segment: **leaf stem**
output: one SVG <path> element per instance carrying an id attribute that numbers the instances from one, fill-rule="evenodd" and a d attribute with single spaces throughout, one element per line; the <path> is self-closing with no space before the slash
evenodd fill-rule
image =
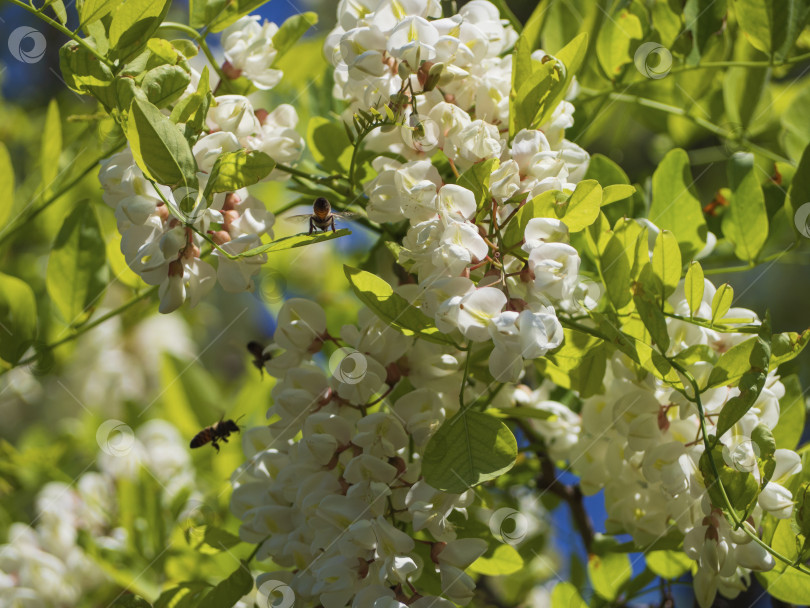
<path id="1" fill-rule="evenodd" d="M 755 542 L 761 546 L 775 558 L 805 574 L 810 574 L 810 569 L 789 559 L 771 547 L 755 534 L 748 529 L 739 518 L 727 494 L 715 461 L 711 456 L 711 447 L 705 420 L 705 414 L 700 396 L 700 391 L 697 381 L 691 373 L 673 359 L 667 358 L 670 364 L 687 379 L 695 393 L 691 399 L 697 406 L 703 443 L 709 463 L 724 504 L 724 510 L 732 520 L 736 529 L 741 529 Z"/>
<path id="2" fill-rule="evenodd" d="M 758 145 L 743 137 L 737 137 L 710 121 L 700 117 L 689 114 L 685 109 L 640 96 L 622 93 L 611 92 L 606 95 L 612 100 L 630 103 L 660 111 L 687 119 L 720 137 L 727 140 L 736 142 L 776 162 L 781 162 L 793 166 L 793 161 Z"/>
<path id="3" fill-rule="evenodd" d="M 137 303 L 149 297 L 158 291 L 159 286 L 155 285 L 149 289 L 142 292 L 116 308 L 91 322 L 84 325 L 64 338 L 55 341 L 45 346 L 43 350 L 51 351 L 66 343 L 76 339 L 85 333 L 112 318 L 122 313 Z M 35 354 L 19 361 L 7 369 L 0 370 L 1 375 L 15 368 L 35 361 L 39 355 Z"/>
<path id="4" fill-rule="evenodd" d="M 113 69 L 114 64 L 90 45 L 82 38 L 58 22 L 52 19 L 43 13 L 41 9 L 37 9 L 30 5 L 18 0 L 8 0 L 13 4 L 18 6 L 37 17 L 61 33 L 70 38 L 82 46 L 103 63 Z"/>
<path id="5" fill-rule="evenodd" d="M 190 26 L 181 23 L 168 21 L 161 24 L 157 29 L 170 29 L 180 31 L 186 34 L 194 40 L 200 47 L 209 62 L 219 77 L 221 82 L 230 80 L 224 73 L 221 67 L 214 57 L 207 43 L 205 36 Z"/>

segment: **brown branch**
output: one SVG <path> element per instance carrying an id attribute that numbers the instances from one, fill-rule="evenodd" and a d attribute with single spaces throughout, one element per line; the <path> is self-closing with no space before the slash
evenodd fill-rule
<path id="1" fill-rule="evenodd" d="M 539 489 L 550 492 L 566 502 L 570 510 L 575 525 L 584 543 L 586 549 L 589 555 L 592 551 L 592 546 L 595 534 L 592 522 L 585 508 L 583 499 L 584 497 L 579 484 L 571 485 L 563 484 L 557 477 L 555 466 L 548 456 L 538 453 L 541 464 L 541 474 L 536 481 Z"/>

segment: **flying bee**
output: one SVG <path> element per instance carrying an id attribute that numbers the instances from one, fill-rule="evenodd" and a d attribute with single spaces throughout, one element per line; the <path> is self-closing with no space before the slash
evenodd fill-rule
<path id="1" fill-rule="evenodd" d="M 219 454 L 220 448 L 218 442 L 221 441 L 227 443 L 230 434 L 240 432 L 240 427 L 232 420 L 221 420 L 201 430 L 190 442 L 190 448 L 196 448 L 202 446 L 210 442 Z"/>
<path id="2" fill-rule="evenodd" d="M 264 354 L 264 347 L 258 342 L 252 341 L 247 344 L 247 349 L 254 357 L 251 363 L 259 370 L 263 377 L 264 363 L 272 359 L 272 353 Z"/>
<path id="3" fill-rule="evenodd" d="M 333 212 L 329 201 L 323 197 L 319 197 L 314 200 L 312 214 L 307 214 L 290 216 L 290 219 L 299 218 L 308 218 L 309 222 L 309 230 L 308 234 L 311 235 L 317 228 L 325 232 L 331 227 L 332 232 L 336 232 L 335 223 L 335 219 L 347 219 L 355 215 L 347 212 Z"/>

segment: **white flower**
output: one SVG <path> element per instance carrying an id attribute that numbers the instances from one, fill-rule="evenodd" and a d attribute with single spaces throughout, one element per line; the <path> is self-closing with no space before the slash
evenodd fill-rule
<path id="1" fill-rule="evenodd" d="M 255 135 L 260 132 L 261 126 L 254 113 L 252 105 L 246 97 L 238 95 L 223 95 L 214 98 L 214 103 L 208 111 L 207 120 L 210 129 L 230 132 L 241 142 L 244 138 Z"/>
<path id="2" fill-rule="evenodd" d="M 226 291 L 235 293 L 252 290 L 254 286 L 253 277 L 260 271 L 261 267 L 267 260 L 267 254 L 262 254 L 231 260 L 217 250 L 215 254 L 219 259 L 217 270 L 217 280 Z M 262 244 L 260 240 L 255 234 L 245 234 L 230 241 L 221 246 L 223 250 L 232 255 L 243 253 Z"/>
<path id="3" fill-rule="evenodd" d="M 415 71 L 422 61 L 434 61 L 436 52 L 435 45 L 439 37 L 438 31 L 430 22 L 419 16 L 408 16 L 401 20 L 387 36 L 386 47 L 390 55 L 405 62 Z"/>
<path id="4" fill-rule="evenodd" d="M 279 70 L 270 68 L 277 57 L 277 52 L 273 45 L 273 37 L 278 31 L 278 26 L 274 23 L 266 21 L 261 25 L 259 15 L 250 15 L 241 18 L 222 32 L 222 47 L 226 59 L 259 89 L 267 90 L 273 88 L 281 80 L 283 73 Z"/>

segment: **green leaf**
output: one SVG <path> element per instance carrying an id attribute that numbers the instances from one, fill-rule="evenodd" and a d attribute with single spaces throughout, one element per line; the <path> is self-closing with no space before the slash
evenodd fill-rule
<path id="1" fill-rule="evenodd" d="M 551 595 L 551 608 L 588 608 L 588 606 L 581 597 L 576 587 L 571 583 L 562 581 L 556 584 L 553 589 Z"/>
<path id="2" fill-rule="evenodd" d="M 510 115 L 510 131 L 516 134 L 524 129 L 531 129 L 540 127 L 539 121 L 546 113 L 547 109 L 553 110 L 550 103 L 564 87 L 564 69 L 558 61 L 550 60 L 536 67 L 525 81 L 521 81 L 515 98 L 514 113 Z"/>
<path id="3" fill-rule="evenodd" d="M 508 544 L 501 544 L 496 547 L 491 557 L 482 556 L 470 565 L 468 570 L 486 576 L 502 576 L 512 574 L 521 570 L 524 566 L 524 561 L 520 554 L 514 547 Z"/>
<path id="4" fill-rule="evenodd" d="M 273 159 L 263 152 L 252 150 L 241 149 L 235 152 L 224 153 L 219 156 L 215 162 L 206 185 L 204 194 L 207 198 L 212 193 L 231 192 L 257 183 L 269 175 L 276 165 Z"/>
<path id="5" fill-rule="evenodd" d="M 648 264 L 643 269 L 638 280 L 633 286 L 633 300 L 640 318 L 655 344 L 661 352 L 667 352 L 670 342 L 666 321 L 662 311 L 661 296 L 655 285 L 652 270 L 652 266 Z"/>
<path id="6" fill-rule="evenodd" d="M 147 44 L 149 39 L 163 21 L 171 4 L 171 0 L 124 0 L 121 4 L 115 7 L 109 29 L 109 41 L 113 50 L 112 54 L 117 58 L 124 60 L 134 55 Z"/>
<path id="7" fill-rule="evenodd" d="M 204 593 L 212 587 L 205 582 L 195 581 L 183 583 L 163 591 L 159 597 L 155 601 L 154 608 L 195 608 L 198 604 Z"/>
<path id="8" fill-rule="evenodd" d="M 578 183 L 575 192 L 569 196 L 545 196 L 545 192 L 532 200 L 532 206 L 528 209 L 524 206 L 523 214 L 531 212 L 533 217 L 549 217 L 562 220 L 568 227 L 570 232 L 578 232 L 594 223 L 599 215 L 602 198 L 602 188 L 595 180 L 585 180 Z"/>
<path id="9" fill-rule="evenodd" d="M 165 107 L 180 98 L 188 86 L 191 80 L 190 76 L 182 67 L 175 65 L 163 65 L 152 69 L 145 74 L 141 87 L 150 102 L 159 108 Z"/>
<path id="10" fill-rule="evenodd" d="M 537 366 L 539 371 L 559 386 L 577 391 L 583 399 L 601 392 L 607 361 L 607 353 L 602 340 L 574 330 L 564 329 L 564 340 L 562 346 L 547 356 L 537 361 Z"/>
<path id="11" fill-rule="evenodd" d="M 208 67 L 206 66 L 202 71 L 199 83 L 196 91 L 192 94 L 182 98 L 173 108 L 170 119 L 175 124 L 185 124 L 187 128 L 187 139 L 189 134 L 194 135 L 201 131 L 205 123 L 206 116 L 212 100 L 213 96 L 210 89 Z"/>
<path id="12" fill-rule="evenodd" d="M 810 594 L 810 576 L 791 567 L 776 559 L 776 565 L 772 570 L 762 573 L 756 573 L 756 576 L 771 596 L 788 604 L 805 605 Z M 780 520 L 778 524 L 771 544 L 774 549 L 789 558 L 796 557 L 796 536 L 793 531 L 789 520 Z"/>
<path id="13" fill-rule="evenodd" d="M 237 569 L 227 578 L 216 585 L 199 603 L 198 608 L 231 608 L 244 596 L 251 592 L 254 586 L 254 582 L 247 563 L 242 561 Z"/>
<path id="14" fill-rule="evenodd" d="M 476 208 L 482 213 L 487 211 L 491 207 L 486 204 L 489 198 L 491 173 L 498 168 L 499 164 L 498 159 L 489 159 L 474 164 L 460 175 L 456 183 L 461 186 L 473 192 L 476 200 Z"/>
<path id="15" fill-rule="evenodd" d="M 612 203 L 623 200 L 631 196 L 636 192 L 636 188 L 631 185 L 615 184 L 613 185 L 609 185 L 603 188 L 601 206 L 603 207 Z"/>
<path id="16" fill-rule="evenodd" d="M 600 66 L 610 80 L 615 80 L 620 73 L 623 66 L 633 61 L 631 50 L 632 41 L 642 39 L 644 34 L 641 22 L 638 17 L 625 8 L 605 18 L 599 31 L 596 44 L 596 51 Z"/>
<path id="17" fill-rule="evenodd" d="M 305 234 L 300 234 L 282 238 L 249 250 L 241 254 L 241 257 L 250 257 L 264 253 L 272 253 L 298 247 L 305 246 L 350 235 L 351 231 L 347 229 L 342 229 L 332 232 L 327 232 L 315 233 L 311 235 Z"/>
<path id="18" fill-rule="evenodd" d="M 349 168 L 353 149 L 344 129 L 338 124 L 322 116 L 315 116 L 310 119 L 307 130 L 307 143 L 315 161 L 329 171 L 337 173 L 347 173 Z"/>
<path id="19" fill-rule="evenodd" d="M 763 192 L 757 176 L 752 154 L 735 154 L 729 162 L 729 183 L 732 193 L 728 208 L 723 215 L 722 222 L 723 235 L 734 245 L 735 256 L 753 265 L 768 236 L 768 217 Z"/>
<path id="20" fill-rule="evenodd" d="M 531 53 L 539 48 L 541 32 L 550 0 L 542 0 L 532 13 L 516 42 L 512 56 L 513 68 L 510 95 L 510 113 L 509 136 L 510 140 L 517 132 L 515 119 L 517 108 L 518 92 L 520 88 L 532 75 L 534 68 Z"/>
<path id="21" fill-rule="evenodd" d="M 810 231 L 810 207 L 805 207 L 802 211 L 809 211 L 801 216 L 797 211 L 810 202 L 810 145 L 806 145 L 802 154 L 793 179 L 790 185 L 785 202 L 785 211 L 795 232 L 796 238 L 806 238 Z M 798 220 L 800 224 L 796 225 Z"/>
<path id="22" fill-rule="evenodd" d="M 739 25 L 745 33 L 747 39 L 754 47 L 778 60 L 786 58 L 807 20 L 810 5 L 804 0 L 773 0 L 765 2 L 758 0 L 734 0 L 733 4 Z"/>
<path id="23" fill-rule="evenodd" d="M 757 109 L 761 102 L 766 91 L 770 76 L 769 68 L 743 67 L 731 67 L 723 73 L 722 89 L 724 106 L 727 117 L 732 124 L 732 132 L 736 135 L 741 135 L 741 131 L 747 130 L 757 118 L 763 118 L 757 114 Z M 752 61 L 767 61 L 767 56 L 763 55 L 748 44 L 736 44 L 734 51 L 734 59 L 741 62 Z"/>
<path id="24" fill-rule="evenodd" d="M 728 312 L 733 302 L 734 291 L 730 284 L 725 283 L 718 287 L 712 300 L 711 309 L 711 322 L 714 323 L 723 319 Z"/>
<path id="25" fill-rule="evenodd" d="M 222 31 L 242 17 L 253 11 L 270 0 L 192 0 L 189 5 L 191 21 L 190 25 L 198 29 L 207 26 L 209 31 L 216 33 Z"/>
<path id="26" fill-rule="evenodd" d="M 701 266 L 699 262 L 693 260 L 690 264 L 685 277 L 685 295 L 692 317 L 696 314 L 702 302 L 705 287 L 704 274 Z"/>
<path id="27" fill-rule="evenodd" d="M 749 357 L 749 366 L 740 378 L 739 385 L 740 394 L 729 399 L 722 408 L 717 422 L 716 435 L 721 436 L 742 418 L 754 404 L 765 385 L 770 359 L 770 345 L 759 335 L 754 341 Z"/>
<path id="28" fill-rule="evenodd" d="M 196 172 L 197 166 L 189 144 L 177 126 L 156 107 L 147 101 L 136 98 L 132 102 L 127 123 L 127 135 L 135 161 L 145 174 L 160 184 L 171 185 L 185 184 L 194 187 L 197 182 Z"/>
<path id="29" fill-rule="evenodd" d="M 661 550 L 659 551 L 652 551 L 645 554 L 645 558 L 647 566 L 654 574 L 668 580 L 676 579 L 692 569 L 693 561 L 681 551 Z"/>
<path id="30" fill-rule="evenodd" d="M 62 149 L 62 134 L 59 107 L 56 99 L 52 99 L 48 106 L 43 134 L 42 133 L 40 159 L 41 163 L 42 185 L 44 192 L 50 189 L 59 172 L 59 161 Z"/>
<path id="31" fill-rule="evenodd" d="M 11 364 L 15 364 L 30 346 L 36 334 L 37 324 L 37 309 L 36 300 L 32 289 L 23 281 L 15 277 L 0 273 L 0 338 L 0 358 Z"/>
<path id="32" fill-rule="evenodd" d="M 706 242 L 707 228 L 700 203 L 692 189 L 693 181 L 689 168 L 688 154 L 683 149 L 674 149 L 667 154 L 654 172 L 652 180 L 652 202 L 649 213 L 649 218 L 657 227 L 672 231 L 678 240 L 683 260 L 690 261 L 702 250 Z"/>
<path id="33" fill-rule="evenodd" d="M 672 233 L 667 230 L 663 230 L 657 235 L 652 258 L 652 268 L 655 275 L 658 279 L 663 287 L 663 297 L 666 298 L 674 292 L 680 280 L 682 267 L 680 250 L 677 241 Z"/>
<path id="34" fill-rule="evenodd" d="M 628 555 L 621 553 L 608 553 L 602 556 L 593 554 L 588 556 L 588 573 L 595 592 L 603 598 L 609 601 L 613 601 L 617 598 L 622 585 L 629 580 L 632 574 L 632 568 Z"/>
<path id="35" fill-rule="evenodd" d="M 83 27 L 100 19 L 112 12 L 123 0 L 85 0 L 79 4 L 79 16 L 80 22 Z"/>
<path id="36" fill-rule="evenodd" d="M 722 485 L 731 505 L 739 515 L 746 515 L 754 505 L 759 491 L 759 486 L 751 473 L 737 470 L 728 465 L 723 455 L 723 445 L 717 441 L 710 451 L 704 451 L 699 460 L 699 469 L 702 475 L 713 506 L 718 507 L 726 507 L 718 481 L 711 464 L 710 458 L 714 461 L 716 469 L 719 473 L 719 481 Z"/>
<path id="37" fill-rule="evenodd" d="M 0 226 L 6 227 L 6 222 L 11 214 L 15 199 L 14 195 L 15 187 L 15 177 L 13 168 L 8 150 L 4 143 L 0 140 Z M 1 234 L 4 229 L 0 229 Z"/>
<path id="38" fill-rule="evenodd" d="M 538 127 L 546 123 L 550 118 L 553 112 L 564 98 L 568 90 L 574 76 L 582 66 L 588 46 L 588 33 L 581 32 L 553 56 L 564 65 L 564 77 L 560 86 L 554 88 L 549 99 L 542 109 L 535 118 L 534 124 Z"/>
<path id="39" fill-rule="evenodd" d="M 548 190 L 526 202 L 509 222 L 502 232 L 503 240 L 507 249 L 515 247 L 525 239 L 525 230 L 530 220 L 536 217 L 557 217 L 553 210 L 557 205 L 564 203 L 568 200 L 569 196 L 559 190 Z"/>
<path id="40" fill-rule="evenodd" d="M 423 456 L 422 472 L 426 483 L 439 490 L 459 494 L 476 485 L 497 477 L 511 469 L 517 456 L 517 443 L 513 434 L 503 422 L 488 414 L 470 410 L 462 411 L 443 423 L 439 429 L 429 440 Z"/>
<path id="41" fill-rule="evenodd" d="M 799 442 L 805 425 L 806 409 L 803 391 L 798 376 L 794 375 L 782 377 L 781 381 L 785 388 L 785 395 L 779 400 L 780 408 L 779 421 L 773 429 L 773 433 L 777 448 L 795 449 Z"/>
<path id="42" fill-rule="evenodd" d="M 687 0 L 683 9 L 686 28 L 691 34 L 692 48 L 687 58 L 689 65 L 696 65 L 699 61 L 707 47 L 710 39 L 721 31 L 725 24 L 726 0 Z"/>
<path id="43" fill-rule="evenodd" d="M 91 94 L 103 104 L 108 111 L 116 106 L 115 90 L 112 84 L 114 77 L 109 67 L 103 63 L 87 49 L 71 39 L 59 49 L 60 69 L 66 85 L 72 90 L 81 94 Z"/>
<path id="44" fill-rule="evenodd" d="M 48 293 L 64 321 L 73 326 L 99 304 L 101 295 L 107 287 L 106 245 L 91 205 L 85 201 L 80 203 L 66 219 L 57 236 L 48 259 L 46 278 L 46 285 Z"/>
<path id="45" fill-rule="evenodd" d="M 314 26 L 318 23 L 318 17 L 316 13 L 312 12 L 304 12 L 289 17 L 281 26 L 272 39 L 272 43 L 277 52 L 276 56 L 271 67 L 275 67 L 278 62 L 294 45 L 304 34 L 308 29 Z"/>
<path id="46" fill-rule="evenodd" d="M 443 344 L 454 344 L 451 340 L 436 328 L 434 321 L 400 295 L 396 294 L 387 282 L 374 274 L 344 265 L 344 272 L 353 290 L 359 299 L 384 321 L 407 336 L 414 335 L 422 339 Z"/>
<path id="47" fill-rule="evenodd" d="M 631 301 L 632 295 L 630 289 L 630 264 L 623 245 L 615 235 L 610 237 L 599 261 L 600 269 L 609 299 L 617 310 L 621 309 Z"/>

